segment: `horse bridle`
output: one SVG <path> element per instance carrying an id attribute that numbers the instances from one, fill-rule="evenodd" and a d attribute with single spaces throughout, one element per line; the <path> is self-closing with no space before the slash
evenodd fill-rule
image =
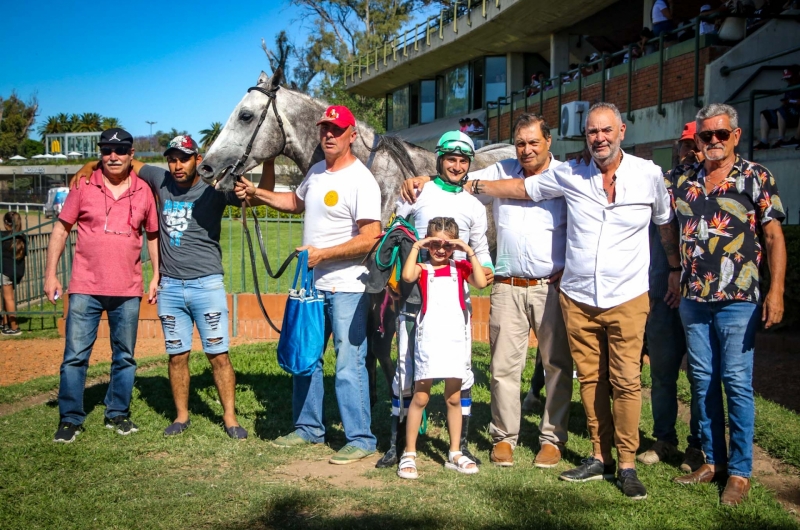
<path id="1" fill-rule="evenodd" d="M 276 100 L 277 86 L 273 91 L 259 86 L 249 87 L 247 92 L 256 91 L 266 95 L 269 99 L 260 116 L 259 120 L 242 156 L 231 166 L 229 174 L 239 181 L 244 173 L 243 169 L 249 157 L 255 140 L 266 117 L 270 107 L 272 107 L 282 136 L 282 143 L 280 149 L 273 155 L 265 158 L 269 159 L 274 158 L 282 153 L 286 146 L 286 135 L 283 123 L 277 109 Z M 254 289 L 260 310 L 272 329 L 280 334 L 281 330 L 277 328 L 270 318 L 264 305 L 260 291 L 255 256 L 250 233 L 247 225 L 246 214 L 246 208 L 252 206 L 247 198 L 242 201 L 242 222 L 248 245 L 254 285 Z M 299 251 L 293 251 L 284 261 L 277 272 L 273 274 L 264 244 L 259 222 L 257 215 L 253 214 L 258 241 L 262 258 L 269 276 L 274 279 L 279 278 L 285 271 L 292 260 L 298 255 Z"/>
<path id="2" fill-rule="evenodd" d="M 272 90 L 267 89 L 259 86 L 248 87 L 247 93 L 253 91 L 257 91 L 268 97 L 268 101 L 261 114 L 258 122 L 242 156 L 230 167 L 230 173 L 238 181 L 244 173 L 243 169 L 250 155 L 254 143 L 268 112 L 270 107 L 272 108 L 282 136 L 282 142 L 281 146 L 275 154 L 265 158 L 267 159 L 274 158 L 283 152 L 286 146 L 286 135 L 282 119 L 277 111 L 276 97 L 279 86 Z"/>

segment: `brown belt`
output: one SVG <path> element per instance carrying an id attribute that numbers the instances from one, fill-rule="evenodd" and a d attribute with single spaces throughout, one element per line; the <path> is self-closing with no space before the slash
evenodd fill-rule
<path id="1" fill-rule="evenodd" d="M 531 278 L 533 279 L 518 277 L 511 277 L 495 276 L 494 281 L 495 283 L 499 283 L 522 287 L 527 287 L 539 285 L 548 283 L 549 277 L 545 278 Z"/>

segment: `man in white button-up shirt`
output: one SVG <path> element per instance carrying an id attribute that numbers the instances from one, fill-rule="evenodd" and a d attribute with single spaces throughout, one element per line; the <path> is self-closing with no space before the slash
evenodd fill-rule
<path id="1" fill-rule="evenodd" d="M 646 499 L 646 490 L 636 476 L 634 456 L 639 444 L 638 427 L 641 405 L 640 356 L 646 319 L 649 311 L 648 288 L 649 245 L 648 227 L 651 220 L 658 225 L 671 267 L 680 270 L 676 228 L 660 169 L 651 162 L 623 153 L 620 147 L 626 129 L 619 112 L 613 104 L 599 103 L 590 108 L 586 121 L 587 144 L 593 160 L 589 165 L 562 165 L 551 168 L 535 178 L 527 178 L 523 186 L 518 182 L 478 184 L 476 192 L 516 198 L 527 196 L 536 201 L 564 197 L 568 208 L 567 248 L 564 273 L 561 283 L 561 303 L 573 358 L 576 364 L 594 454 L 576 468 L 562 473 L 560 479 L 577 482 L 613 477 L 614 467 L 611 450 L 616 445 L 619 463 L 618 483 L 625 495 L 634 499 Z M 667 302 L 674 305 L 679 301 L 678 271 L 670 274 Z M 612 410 L 608 395 L 613 397 L 614 406 Z"/>

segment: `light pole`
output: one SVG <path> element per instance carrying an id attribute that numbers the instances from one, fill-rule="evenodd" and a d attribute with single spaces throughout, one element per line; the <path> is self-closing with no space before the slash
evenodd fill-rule
<path id="1" fill-rule="evenodd" d="M 153 148 L 153 142 L 152 129 L 153 125 L 157 123 L 156 121 L 146 121 L 145 123 L 149 124 L 150 126 L 150 145 L 151 151 Z"/>

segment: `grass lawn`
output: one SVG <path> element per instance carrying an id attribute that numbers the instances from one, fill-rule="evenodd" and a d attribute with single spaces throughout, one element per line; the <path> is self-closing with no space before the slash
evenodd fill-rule
<path id="1" fill-rule="evenodd" d="M 141 431 L 125 438 L 103 428 L 102 402 L 107 386 L 98 385 L 86 391 L 87 429 L 72 445 L 51 443 L 58 419 L 55 404 L 40 405 L 0 419 L 0 528 L 210 528 L 233 529 L 260 528 L 560 528 L 569 529 L 610 528 L 672 529 L 677 528 L 799 528 L 794 519 L 780 508 L 765 489 L 755 483 L 749 499 L 737 509 L 720 508 L 716 486 L 680 487 L 671 483 L 680 461 L 640 469 L 640 477 L 648 488 L 649 499 L 638 502 L 626 500 L 612 482 L 569 484 L 557 480 L 558 473 L 577 464 L 591 450 L 575 382 L 566 458 L 556 469 L 542 470 L 532 467 L 540 410 L 523 418 L 521 440 L 514 468 L 500 469 L 485 464 L 477 476 L 462 476 L 443 469 L 442 459 L 447 447 L 441 383 L 435 386 L 428 434 L 419 440 L 421 478 L 414 483 L 396 478 L 395 470 L 368 470 L 348 484 L 329 480 L 327 473 L 343 472 L 325 460 L 345 442 L 334 398 L 332 352 L 326 356 L 326 413 L 330 422 L 327 445 L 286 450 L 273 447 L 267 441 L 291 430 L 291 378 L 277 366 L 274 343 L 235 347 L 230 354 L 237 372 L 237 407 L 241 423 L 252 435 L 243 443 L 227 439 L 221 428 L 221 412 L 208 363 L 200 353 L 192 355 L 192 426 L 183 436 L 167 439 L 161 434 L 174 415 L 166 367 L 157 363 L 138 375 L 131 412 Z M 476 343 L 473 361 L 476 375 L 471 440 L 486 463 L 491 442 L 485 429 L 490 417 L 488 382 L 488 346 Z M 381 401 L 373 408 L 373 429 L 379 440 L 379 449 L 384 451 L 390 423 L 387 390 L 379 378 Z M 649 406 L 644 407 L 642 421 L 643 445 L 648 446 L 652 420 Z M 16 395 L 26 395 L 25 385 L 42 385 L 42 381 L 17 385 Z M 303 464 L 308 471 L 299 475 L 289 472 Z M 685 439 L 688 427 L 680 423 L 679 437 Z M 530 363 L 523 380 L 530 381 Z"/>

